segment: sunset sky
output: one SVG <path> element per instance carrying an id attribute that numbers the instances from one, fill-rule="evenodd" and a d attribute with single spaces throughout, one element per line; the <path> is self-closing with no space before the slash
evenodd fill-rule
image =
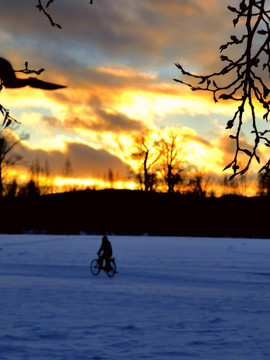
<path id="1" fill-rule="evenodd" d="M 104 178 L 110 169 L 117 173 L 118 179 L 128 181 L 132 140 L 148 128 L 153 129 L 172 127 L 181 128 L 185 140 L 186 160 L 206 173 L 211 172 L 221 174 L 224 167 L 232 159 L 234 150 L 225 125 L 234 112 L 234 105 L 223 102 L 214 103 L 211 96 L 204 93 L 194 92 L 172 80 L 181 74 L 174 64 L 179 62 L 190 71 L 207 74 L 220 69 L 222 65 L 219 59 L 219 46 L 227 42 L 233 32 L 232 13 L 227 10 L 227 5 L 235 5 L 239 1 L 209 0 L 96 0 L 90 6 L 88 0 L 56 0 L 48 9 L 55 22 L 61 24 L 62 30 L 51 26 L 47 18 L 36 9 L 36 0 L 1 0 L 1 56 L 9 60 L 15 69 L 23 69 L 25 61 L 29 61 L 29 68 L 37 69 L 46 68 L 38 78 L 68 86 L 67 88 L 54 91 L 46 91 L 27 88 L 21 89 L 2 89 L 1 102 L 21 124 L 14 132 L 18 134 L 27 133 L 31 136 L 23 142 L 20 150 L 27 162 L 26 169 L 37 157 L 43 163 L 46 159 L 54 176 L 63 178 L 63 170 L 66 159 L 70 159 L 72 166 L 72 176 L 87 185 Z"/>

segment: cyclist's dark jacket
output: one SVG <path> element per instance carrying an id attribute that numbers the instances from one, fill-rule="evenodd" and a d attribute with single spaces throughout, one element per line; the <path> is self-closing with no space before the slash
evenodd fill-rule
<path id="1" fill-rule="evenodd" d="M 102 257 L 103 256 L 105 258 L 111 258 L 112 254 L 112 248 L 111 244 L 108 239 L 107 241 L 102 241 L 101 247 L 100 248 L 97 254 L 100 256 L 101 252 L 103 251 Z"/>

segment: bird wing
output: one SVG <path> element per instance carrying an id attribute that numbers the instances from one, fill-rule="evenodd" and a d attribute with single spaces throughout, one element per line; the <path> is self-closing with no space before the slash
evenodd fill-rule
<path id="1" fill-rule="evenodd" d="M 17 78 L 14 70 L 10 62 L 5 59 L 0 57 L 0 77 L 2 81 L 4 86 L 7 88 L 21 88 L 28 85 L 31 87 L 36 88 L 48 90 L 53 90 L 63 88 L 67 87 L 65 86 L 64 86 L 39 80 L 40 79 L 29 77 L 31 78 L 23 79 Z"/>
<path id="2" fill-rule="evenodd" d="M 42 89 L 49 90 L 53 90 L 67 87 L 65 86 L 64 86 L 48 82 L 43 81 L 36 78 L 29 78 L 28 80 L 28 84 L 27 85 L 31 86 L 30 87 Z"/>

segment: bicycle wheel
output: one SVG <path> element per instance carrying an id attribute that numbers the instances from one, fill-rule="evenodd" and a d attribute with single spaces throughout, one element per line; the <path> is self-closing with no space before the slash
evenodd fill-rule
<path id="1" fill-rule="evenodd" d="M 112 277 L 116 274 L 116 265 L 115 260 L 111 259 L 110 262 L 110 270 L 106 271 L 107 276 L 111 278 Z"/>
<path id="2" fill-rule="evenodd" d="M 99 274 L 100 270 L 99 264 L 97 259 L 93 259 L 90 264 L 90 270 L 92 274 L 92 275 L 97 276 Z"/>

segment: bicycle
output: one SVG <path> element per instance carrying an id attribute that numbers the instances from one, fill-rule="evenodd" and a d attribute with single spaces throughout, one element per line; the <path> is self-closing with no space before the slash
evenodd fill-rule
<path id="1" fill-rule="evenodd" d="M 105 271 L 108 277 L 112 278 L 117 272 L 116 267 L 116 263 L 114 258 L 111 258 L 110 261 L 109 265 L 109 269 L 106 269 L 104 266 L 100 265 L 99 259 L 93 259 L 90 263 L 90 272 L 91 272 L 93 276 L 97 276 L 100 272 L 101 270 Z"/>

